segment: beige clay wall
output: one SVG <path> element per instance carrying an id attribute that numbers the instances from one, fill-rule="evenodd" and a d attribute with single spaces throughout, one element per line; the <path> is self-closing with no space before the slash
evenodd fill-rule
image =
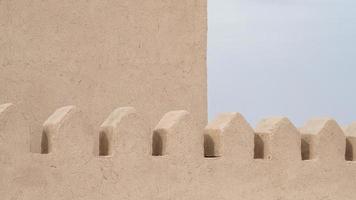
<path id="1" fill-rule="evenodd" d="M 56 108 L 67 105 L 77 105 L 88 117 L 91 127 L 97 127 L 114 108 L 121 106 L 135 106 L 146 118 L 150 124 L 156 124 L 162 115 L 172 109 L 185 109 L 194 113 L 193 119 L 202 125 L 207 121 L 206 70 L 206 0 L 91 0 L 48 1 L 30 0 L 0 0 L 0 103 L 12 102 L 16 104 L 29 122 L 32 135 L 38 133 L 41 128 L 41 124 Z"/>
<path id="2" fill-rule="evenodd" d="M 350 125 L 344 132 L 333 119 L 317 119 L 307 122 L 304 127 L 297 129 L 287 118 L 281 117 L 263 119 L 254 130 L 239 113 L 226 113 L 219 116 L 204 129 L 191 120 L 192 115 L 185 110 L 167 112 L 155 127 L 151 127 L 146 119 L 130 106 L 114 109 L 96 132 L 89 126 L 84 113 L 74 106 L 68 106 L 57 109 L 43 124 L 40 141 L 43 154 L 28 152 L 28 125 L 14 104 L 2 104 L 0 108 L 0 148 L 1 152 L 0 163 L 0 199 L 47 200 L 66 200 L 70 199 L 83 200 L 114 200 L 118 199 L 139 200 L 145 199 L 150 200 L 192 200 L 216 199 L 223 200 L 239 199 L 254 200 L 303 200 L 307 199 L 326 200 L 354 200 L 356 195 L 356 156 L 355 124 Z"/>
<path id="3" fill-rule="evenodd" d="M 106 0 L 37 1 L 29 0 L 0 0 L 0 186 L 0 200 L 115 200 L 119 199 L 136 200 L 179 200 L 204 199 L 227 200 L 235 199 L 254 200 L 303 200 L 307 199 L 326 200 L 354 200 L 356 195 L 356 125 L 352 124 L 343 131 L 333 119 L 318 119 L 309 121 L 304 127 L 298 129 L 286 118 L 270 118 L 263 120 L 254 130 L 239 113 L 225 113 L 206 126 L 206 0 Z"/>

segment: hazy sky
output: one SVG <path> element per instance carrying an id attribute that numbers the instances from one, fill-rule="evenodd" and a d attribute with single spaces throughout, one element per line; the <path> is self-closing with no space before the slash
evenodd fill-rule
<path id="1" fill-rule="evenodd" d="M 298 126 L 303 125 L 307 119 L 321 116 L 334 117 L 342 126 L 356 120 L 356 0 L 209 0 L 208 64 L 209 112 L 209 119 L 214 118 L 218 113 L 235 111 L 243 114 L 253 126 L 262 118 L 270 116 L 286 116 Z"/>

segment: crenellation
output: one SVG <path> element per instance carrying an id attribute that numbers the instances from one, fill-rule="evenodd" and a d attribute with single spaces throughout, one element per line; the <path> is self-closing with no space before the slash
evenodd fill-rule
<path id="1" fill-rule="evenodd" d="M 70 120 L 71 116 L 76 109 L 76 107 L 74 106 L 66 106 L 58 109 L 44 122 L 43 127 L 43 131 L 38 133 L 36 134 L 38 135 L 33 135 L 34 140 L 39 140 L 40 153 L 43 154 L 48 154 L 54 152 L 55 154 L 57 150 L 61 144 L 56 144 L 55 140 L 56 141 L 58 137 L 65 137 L 67 136 L 58 135 L 62 133 L 59 133 L 61 126 L 63 126 L 66 121 L 66 120 Z"/>
<path id="2" fill-rule="evenodd" d="M 203 133 L 198 129 L 198 125 L 194 123 L 189 112 L 182 110 L 177 111 L 172 111 L 165 114 L 154 129 L 152 137 L 152 156 L 169 156 L 182 158 L 191 157 L 196 158 L 203 155 Z"/>
<path id="3" fill-rule="evenodd" d="M 300 130 L 305 142 L 308 142 L 308 146 L 310 154 L 312 158 L 324 161 L 344 161 L 345 159 L 346 140 L 344 132 L 334 119 L 312 119 L 307 122 Z"/>
<path id="4" fill-rule="evenodd" d="M 296 198 L 295 191 L 307 196 L 314 196 L 302 187 L 303 179 L 311 180 L 306 184 L 319 194 L 318 180 L 330 181 L 337 177 L 349 180 L 354 176 L 347 177 L 342 172 L 354 173 L 356 169 L 355 162 L 346 162 L 354 159 L 348 156 L 345 144 L 346 139 L 343 132 L 336 122 L 330 119 L 312 120 L 299 130 L 285 117 L 269 118 L 262 120 L 254 130 L 240 113 L 224 113 L 220 115 L 203 129 L 191 120 L 189 112 L 183 110 L 167 112 L 155 127 L 151 128 L 134 107 L 121 107 L 114 109 L 98 128 L 88 123 L 88 117 L 76 106 L 65 106 L 58 109 L 43 123 L 43 129 L 47 136 L 49 146 L 47 154 L 31 152 L 25 135 L 30 136 L 29 126 L 12 104 L 2 104 L 0 115 L 0 132 L 3 138 L 14 136 L 15 140 L 7 140 L 28 150 L 19 153 L 22 162 L 4 162 L 6 148 L 14 146 L 1 142 L 3 179 L 9 184 L 6 188 L 1 181 L 3 190 L 16 185 L 30 199 L 55 199 L 70 198 L 65 188 L 71 187 L 76 200 L 81 196 L 87 199 L 105 199 L 124 198 L 129 194 L 131 199 L 169 199 L 180 195 L 180 199 L 204 199 L 209 198 L 228 199 L 228 193 L 232 191 L 240 193 L 246 199 L 257 199 L 242 191 L 252 191 L 249 185 L 253 183 L 253 188 L 262 188 L 256 196 L 273 200 L 283 193 L 283 189 L 273 187 L 273 185 L 282 185 Z M 263 159 L 256 158 L 256 135 L 263 139 Z M 344 130 L 348 138 L 353 137 L 354 123 Z M 308 159 L 306 155 L 304 140 L 311 146 Z M 330 187 L 330 195 L 334 197 L 341 195 Z M 14 192 L 0 192 L 6 196 L 15 196 Z M 14 174 L 19 174 L 21 178 L 11 180 Z M 106 134 L 105 142 L 101 141 L 102 132 Z M 211 191 L 211 187 L 216 183 L 217 191 Z M 33 187 L 42 188 L 34 192 Z M 42 133 L 37 139 L 43 140 Z M 323 187 L 329 187 L 322 182 Z M 16 124 L 20 120 L 22 125 Z M 138 195 L 136 189 L 141 191 Z M 37 143 L 44 145 L 42 141 Z"/>
<path id="5" fill-rule="evenodd" d="M 223 113 L 210 123 L 206 127 L 204 131 L 204 147 L 205 157 L 227 157 L 230 159 L 232 158 L 244 160 L 248 160 L 253 158 L 253 149 L 254 131 L 241 114 L 237 113 Z"/>
<path id="6" fill-rule="evenodd" d="M 277 117 L 264 119 L 257 125 L 256 130 L 255 145 L 255 153 L 259 154 L 261 158 L 268 160 L 296 161 L 301 159 L 301 153 L 300 149 L 301 143 L 300 134 L 298 130 L 287 118 L 283 117 Z"/>
<path id="7" fill-rule="evenodd" d="M 150 134 L 149 126 L 139 114 L 134 107 L 121 107 L 114 110 L 102 124 L 100 127 L 99 133 L 96 137 L 96 155 L 103 156 L 148 156 L 150 151 Z"/>
<path id="8" fill-rule="evenodd" d="M 352 146 L 355 138 L 355 123 L 342 130 L 335 120 L 329 119 L 316 119 L 308 121 L 299 131 L 286 117 L 280 117 L 263 119 L 254 130 L 240 113 L 223 113 L 207 125 L 203 130 L 199 130 L 199 126 L 190 120 L 190 113 L 184 110 L 167 112 L 155 127 L 151 128 L 133 107 L 120 107 L 114 110 L 100 126 L 97 133 L 94 133 L 95 127 L 87 122 L 84 113 L 75 106 L 65 106 L 58 109 L 43 123 L 43 131 L 35 135 L 31 135 L 29 126 L 12 103 L 0 105 L 0 119 L 2 141 L 13 142 L 22 142 L 21 147 L 28 146 L 25 152 L 48 154 L 61 154 L 60 150 L 67 151 L 70 146 L 74 147 L 78 144 L 92 146 L 86 153 L 101 156 L 129 155 L 134 156 L 144 155 L 149 156 L 175 156 L 184 157 L 190 155 L 205 157 L 223 157 L 244 160 L 261 157 L 255 154 L 262 154 L 261 158 L 268 160 L 344 160 L 347 153 L 346 144 L 347 138 Z M 36 140 L 38 152 L 30 150 L 28 140 L 31 136 L 31 140 Z M 22 126 L 10 126 L 14 123 L 18 124 L 21 120 Z M 84 138 L 89 139 L 91 137 L 90 142 L 83 143 Z M 15 130 L 21 127 L 25 134 Z"/>
<path id="9" fill-rule="evenodd" d="M 28 146 L 26 152 L 52 154 L 57 154 L 59 150 L 67 151 L 70 145 L 74 146 L 78 142 L 84 142 L 83 138 L 90 139 L 92 143 L 85 142 L 79 145 L 91 145 L 95 155 L 99 156 L 129 155 L 136 156 L 140 155 L 153 156 L 183 156 L 192 155 L 206 157 L 223 157 L 246 160 L 256 158 L 256 154 L 262 151 L 262 158 L 269 160 L 340 160 L 344 160 L 346 153 L 346 137 L 351 143 L 347 144 L 352 146 L 355 138 L 355 123 L 345 128 L 345 134 L 335 120 L 329 119 L 314 119 L 309 121 L 299 130 L 285 117 L 268 118 L 264 119 L 256 126 L 255 131 L 240 113 L 223 113 L 207 125 L 203 130 L 199 130 L 199 126 L 190 120 L 190 113 L 184 110 L 167 112 L 155 127 L 151 128 L 133 107 L 120 107 L 114 110 L 100 126 L 98 132 L 94 134 L 95 127 L 87 122 L 84 113 L 75 106 L 65 106 L 58 109 L 43 123 L 43 131 L 35 135 L 31 135 L 28 125 L 14 105 L 10 103 L 0 105 L 0 113 L 1 137 L 4 145 L 9 142 L 22 142 L 21 147 Z M 37 140 L 38 152 L 30 150 L 27 138 L 31 136 L 31 140 Z M 15 130 L 22 127 L 23 134 Z M 10 126 L 14 123 L 18 125 L 20 120 L 21 126 Z"/>

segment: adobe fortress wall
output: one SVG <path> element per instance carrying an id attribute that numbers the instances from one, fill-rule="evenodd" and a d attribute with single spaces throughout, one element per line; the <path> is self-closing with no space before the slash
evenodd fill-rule
<path id="1" fill-rule="evenodd" d="M 87 114 L 74 106 L 67 106 L 59 108 L 42 123 L 42 130 L 33 138 L 39 142 L 40 153 L 29 152 L 29 125 L 14 104 L 2 104 L 0 108 L 0 146 L 1 152 L 0 173 L 0 195 L 2 199 L 64 199 L 106 199 L 163 199 L 217 199 L 225 200 L 238 199 L 265 200 L 288 199 L 292 200 L 305 199 L 333 199 L 352 200 L 356 194 L 356 159 L 355 124 L 350 125 L 343 131 L 333 119 L 314 119 L 298 130 L 287 118 L 281 117 L 263 119 L 254 130 L 239 113 L 226 113 L 219 116 L 203 129 L 191 119 L 192 115 L 184 110 L 167 112 L 156 126 L 151 126 L 146 119 L 131 107 L 122 107 L 113 110 L 96 130 L 89 123 Z"/>
<path id="2" fill-rule="evenodd" d="M 206 52 L 207 18 L 206 13 L 206 0 L 65 0 L 38 1 L 28 0 L 0 0 L 0 103 L 12 102 L 16 104 L 30 122 L 31 132 L 35 134 L 41 130 L 40 125 L 56 108 L 67 105 L 75 105 L 88 114 L 88 119 L 96 128 L 111 110 L 119 106 L 133 106 L 144 115 L 151 125 L 156 124 L 162 115 L 170 110 L 183 109 L 194 113 L 192 118 L 203 126 L 207 121 Z"/>
<path id="3" fill-rule="evenodd" d="M 302 128 L 298 129 L 286 118 L 270 118 L 263 120 L 254 130 L 239 113 L 224 113 L 205 127 L 207 114 L 206 77 L 206 0 L 70 0 L 66 1 L 0 0 L 0 199 L 11 200 L 69 200 L 109 200 L 126 199 L 130 200 L 205 199 L 228 200 L 235 199 L 268 200 L 329 199 L 354 200 L 356 195 L 356 125 L 352 124 L 343 131 L 333 119 L 319 119 L 310 121 Z"/>

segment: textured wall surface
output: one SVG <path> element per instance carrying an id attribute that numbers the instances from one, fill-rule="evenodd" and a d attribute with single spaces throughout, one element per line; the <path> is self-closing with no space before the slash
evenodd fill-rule
<path id="1" fill-rule="evenodd" d="M 329 199 L 353 200 L 356 195 L 356 156 L 355 123 L 342 130 L 333 119 L 318 119 L 310 121 L 299 130 L 286 118 L 271 118 L 263 120 L 254 130 L 239 113 L 225 113 L 203 128 L 206 123 L 206 74 L 205 63 L 206 41 L 206 2 L 202 0 L 136 0 L 104 1 L 100 0 L 74 1 L 20 1 L 0 0 L 0 102 L 13 102 L 0 105 L 0 198 L 7 200 L 108 200 L 125 199 L 129 200 L 206 199 L 228 200 L 235 199 L 268 200 Z"/>
<path id="2" fill-rule="evenodd" d="M 41 123 L 57 108 L 66 105 L 77 105 L 88 117 L 89 122 L 95 127 L 115 108 L 121 106 L 133 106 L 143 113 L 152 124 L 156 124 L 163 113 L 176 109 L 184 109 L 194 113 L 193 119 L 202 124 L 206 123 L 207 113 L 206 80 L 206 0 L 101 0 L 38 1 L 26 0 L 0 0 L 0 103 L 13 102 L 19 107 L 31 125 L 31 131 L 34 135 L 39 132 Z"/>
<path id="3" fill-rule="evenodd" d="M 96 132 L 90 127 L 84 114 L 76 106 L 68 106 L 57 109 L 43 124 L 41 133 L 38 138 L 42 154 L 28 152 L 28 126 L 17 108 L 12 104 L 2 104 L 0 108 L 0 178 L 0 199 L 11 200 L 15 199 L 28 200 L 66 200 L 71 199 L 96 200 L 100 199 L 107 200 L 123 199 L 132 200 L 168 200 L 214 199 L 225 200 L 239 199 L 256 200 L 303 200 L 307 199 L 324 200 L 355 200 L 356 188 L 355 123 L 345 129 L 345 134 L 333 119 L 320 119 L 312 120 L 299 130 L 286 118 L 271 118 L 262 120 L 254 130 L 239 113 L 226 113 L 219 116 L 204 129 L 192 121 L 188 111 L 173 111 L 166 113 L 155 127 L 149 127 L 148 120 L 144 118 L 132 107 L 117 108 L 109 115 Z"/>

